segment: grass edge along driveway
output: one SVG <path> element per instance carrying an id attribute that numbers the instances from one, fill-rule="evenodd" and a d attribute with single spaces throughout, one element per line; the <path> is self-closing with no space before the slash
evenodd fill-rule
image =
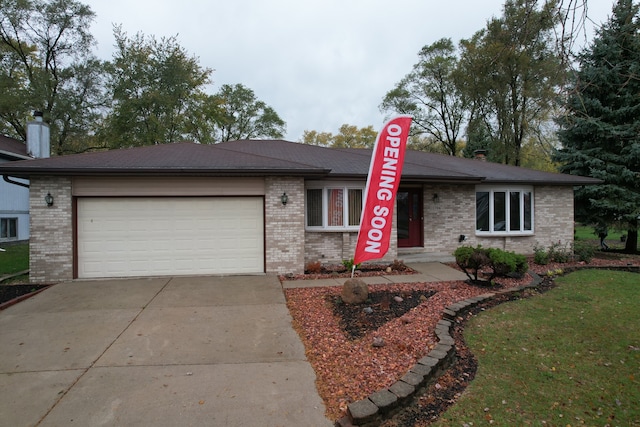
<path id="1" fill-rule="evenodd" d="M 556 279 L 557 287 L 544 294 L 531 298 L 505 303 L 471 318 L 465 327 L 464 338 L 479 362 L 477 375 L 457 403 L 441 416 L 434 426 L 475 426 L 484 425 L 507 426 L 524 425 L 547 426 L 640 426 L 640 308 L 640 274 L 603 270 L 582 270 Z"/>

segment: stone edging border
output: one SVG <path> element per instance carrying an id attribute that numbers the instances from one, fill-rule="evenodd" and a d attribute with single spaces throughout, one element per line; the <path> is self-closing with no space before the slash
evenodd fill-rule
<path id="1" fill-rule="evenodd" d="M 489 300 L 498 295 L 511 294 L 538 287 L 543 279 L 536 273 L 529 271 L 533 279 L 529 284 L 484 294 L 457 302 L 445 308 L 442 313 L 442 319 L 437 323 L 435 331 L 438 341 L 437 345 L 424 357 L 419 360 L 406 374 L 389 387 L 370 394 L 367 398 L 353 402 L 348 405 L 347 415 L 336 421 L 335 426 L 340 427 L 360 426 L 369 427 L 376 426 L 392 416 L 398 408 L 407 404 L 425 388 L 442 376 L 453 363 L 455 359 L 455 342 L 451 334 L 451 330 L 458 315 L 482 302 Z M 634 266 L 627 267 L 621 266 L 586 266 L 580 267 L 563 269 L 565 273 L 581 269 L 610 269 L 640 272 L 640 267 Z"/>
<path id="2" fill-rule="evenodd" d="M 455 359 L 455 342 L 451 332 L 455 319 L 460 313 L 496 296 L 502 294 L 519 292 L 528 288 L 535 288 L 542 282 L 542 278 L 535 273 L 529 272 L 534 278 L 529 284 L 485 294 L 463 300 L 450 305 L 443 310 L 441 319 L 436 325 L 435 332 L 438 339 L 437 345 L 424 357 L 419 360 L 404 376 L 387 388 L 373 393 L 364 399 L 353 402 L 348 405 L 347 415 L 336 422 L 336 426 L 340 427 L 359 426 L 376 426 L 394 414 L 394 410 L 409 402 L 425 388 L 442 376 L 453 363 Z"/>

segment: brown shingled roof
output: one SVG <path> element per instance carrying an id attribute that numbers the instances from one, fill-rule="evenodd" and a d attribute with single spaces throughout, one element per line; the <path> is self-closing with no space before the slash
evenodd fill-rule
<path id="1" fill-rule="evenodd" d="M 28 177 L 32 175 L 64 175 L 175 176 L 191 175 L 208 176 L 260 176 L 283 175 L 322 178 L 348 178 L 367 179 L 372 149 L 336 149 L 278 140 L 240 140 L 211 145 L 203 145 L 187 142 L 64 156 L 7 163 L 0 165 L 0 173 L 16 177 Z M 417 151 L 407 150 L 402 177 L 404 181 L 426 182 L 477 183 L 518 183 L 554 185 L 584 185 L 600 183 L 596 179 L 556 173 L 551 173 L 475 160 Z"/>
<path id="2" fill-rule="evenodd" d="M 218 145 L 204 145 L 188 142 L 165 144 L 125 149 L 61 156 L 44 159 L 37 159 L 2 165 L 0 172 L 19 177 L 34 175 L 148 175 L 156 176 L 163 175 L 252 176 L 283 175 L 322 176 L 327 174 L 328 170 L 310 165 L 282 160 L 277 158 L 228 150 Z"/>
<path id="3" fill-rule="evenodd" d="M 25 143 L 16 139 L 1 135 L 0 136 L 0 155 L 4 157 L 16 158 L 25 157 L 27 156 L 27 149 Z"/>

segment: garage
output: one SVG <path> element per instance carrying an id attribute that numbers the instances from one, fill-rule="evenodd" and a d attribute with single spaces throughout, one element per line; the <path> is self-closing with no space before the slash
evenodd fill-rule
<path id="1" fill-rule="evenodd" d="M 248 274 L 264 272 L 264 197 L 78 197 L 77 205 L 77 277 L 85 278 L 221 274 Z"/>

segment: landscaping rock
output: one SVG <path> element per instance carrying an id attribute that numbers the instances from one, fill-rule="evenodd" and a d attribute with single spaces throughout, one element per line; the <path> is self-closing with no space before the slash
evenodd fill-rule
<path id="1" fill-rule="evenodd" d="M 349 279 L 343 284 L 341 296 L 344 303 L 351 304 L 362 304 L 367 300 L 368 296 L 368 286 L 363 280 L 359 279 Z"/>
<path id="2" fill-rule="evenodd" d="M 372 346 L 375 347 L 384 347 L 385 343 L 383 338 L 378 337 L 374 337 L 373 339 Z"/>

